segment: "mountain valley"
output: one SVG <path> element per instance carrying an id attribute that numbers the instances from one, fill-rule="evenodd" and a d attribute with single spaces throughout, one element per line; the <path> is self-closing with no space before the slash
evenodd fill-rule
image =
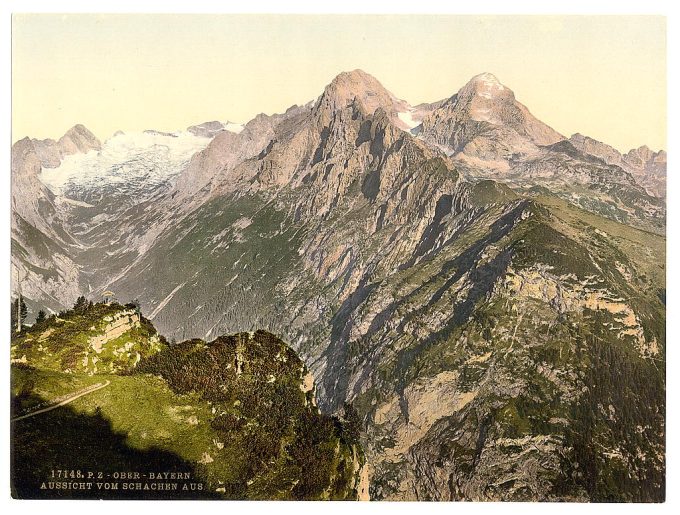
<path id="1" fill-rule="evenodd" d="M 222 374 L 229 359 L 216 356 L 214 348 L 231 345 L 249 333 L 288 341 L 296 360 L 315 378 L 318 418 L 338 416 L 349 403 L 357 413 L 364 466 L 357 468 L 355 442 L 338 444 L 342 486 L 310 485 L 316 499 L 356 497 L 353 474 L 366 473 L 372 500 L 583 501 L 663 501 L 665 493 L 665 294 L 666 154 L 642 146 L 625 154 L 579 133 L 567 138 L 534 117 L 494 75 L 479 74 L 449 98 L 415 107 L 396 97 L 370 75 L 358 69 L 339 74 L 315 100 L 273 116 L 261 114 L 243 125 L 209 121 L 175 133 L 116 134 L 102 143 L 83 126 L 76 126 L 57 142 L 22 139 L 12 147 L 12 241 L 13 297 L 23 296 L 32 322 L 40 309 L 58 317 L 82 295 L 97 302 L 106 293 L 141 307 L 149 323 L 136 326 L 135 345 L 143 349 L 134 369 L 163 379 L 155 388 L 189 392 L 176 376 L 172 359 L 215 360 Z M 53 358 L 59 357 L 59 373 L 88 380 L 104 372 L 79 351 L 87 338 L 50 352 L 48 361 L 20 335 L 14 359 L 55 372 Z M 232 482 L 232 498 L 277 496 L 267 484 L 281 484 L 282 498 L 306 496 L 293 486 L 282 460 L 276 467 L 248 471 L 255 486 Z M 106 374 L 121 374 L 130 362 L 108 357 Z M 213 395 L 211 383 L 193 394 Z M 161 345 L 153 325 L 171 342 Z M 256 401 L 248 417 L 259 420 Z"/>

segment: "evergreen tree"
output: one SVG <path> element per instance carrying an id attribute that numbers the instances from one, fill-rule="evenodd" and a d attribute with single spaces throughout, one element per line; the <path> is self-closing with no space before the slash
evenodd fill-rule
<path id="1" fill-rule="evenodd" d="M 358 443 L 361 432 L 361 421 L 357 411 L 351 403 L 345 402 L 343 406 L 343 418 L 345 419 L 347 432 L 350 443 Z"/>
<path id="2" fill-rule="evenodd" d="M 16 329 L 17 325 L 17 314 L 16 301 L 11 301 L 10 310 L 11 315 L 10 319 L 11 323 L 10 324 L 11 330 L 13 333 Z"/>
<path id="3" fill-rule="evenodd" d="M 46 314 L 44 310 L 39 310 L 37 315 L 35 323 L 38 324 L 39 324 L 45 321 L 46 319 Z"/>
<path id="4" fill-rule="evenodd" d="M 20 301 L 20 318 L 22 326 L 23 328 L 23 326 L 28 314 L 28 310 L 26 305 L 22 297 Z"/>
<path id="5" fill-rule="evenodd" d="M 86 311 L 88 307 L 88 303 L 85 297 L 83 296 L 79 296 L 81 297 L 78 297 L 74 305 L 73 310 L 75 313 L 82 314 Z"/>

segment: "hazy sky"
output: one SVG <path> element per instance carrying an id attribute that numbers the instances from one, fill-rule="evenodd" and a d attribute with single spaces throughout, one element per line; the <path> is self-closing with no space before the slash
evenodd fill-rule
<path id="1" fill-rule="evenodd" d="M 316 98 L 339 71 L 360 68 L 373 75 L 397 96 L 415 104 L 451 96 L 474 75 L 486 71 L 494 73 L 534 115 L 567 136 L 579 131 L 625 151 L 645 143 L 654 149 L 666 148 L 666 43 L 664 17 L 580 16 L 469 16 L 161 15 L 41 15 L 15 15 L 13 19 L 13 141 L 25 136 L 58 138 L 75 123 L 83 123 L 103 140 L 117 130 L 176 130 L 208 120 L 245 122 L 261 111 L 270 114 Z"/>

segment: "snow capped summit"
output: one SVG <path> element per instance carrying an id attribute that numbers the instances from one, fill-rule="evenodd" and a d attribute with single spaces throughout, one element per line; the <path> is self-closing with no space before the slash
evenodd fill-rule
<path id="1" fill-rule="evenodd" d="M 494 103 L 512 103 L 515 99 L 514 94 L 510 89 L 503 86 L 495 75 L 485 72 L 475 76 L 458 92 L 457 97 L 458 102 L 474 103 L 476 105 L 487 106 Z"/>
<path id="2" fill-rule="evenodd" d="M 454 95 L 439 105 L 423 117 L 423 123 L 419 135 L 428 142 L 438 145 L 451 155 L 457 154 L 459 158 L 471 159 L 477 163 L 484 162 L 485 166 L 500 167 L 507 167 L 507 156 L 518 153 L 529 155 L 537 153 L 540 146 L 553 144 L 565 138 L 533 116 L 526 107 L 516 100 L 514 93 L 500 82 L 495 75 L 486 72 L 474 76 Z"/>
<path id="3" fill-rule="evenodd" d="M 401 111 L 397 113 L 398 119 L 405 124 L 408 129 L 412 130 L 421 124 L 421 121 L 414 118 L 415 109 L 411 108 L 406 111 Z"/>
<path id="4" fill-rule="evenodd" d="M 488 72 L 484 72 L 474 76 L 471 80 L 471 82 L 482 83 L 487 86 L 499 86 L 502 90 L 503 86 L 494 74 Z"/>
<path id="5" fill-rule="evenodd" d="M 471 79 L 470 84 L 474 85 L 477 93 L 480 96 L 487 99 L 491 99 L 498 95 L 501 92 L 507 90 L 493 74 L 486 72 L 476 76 Z"/>
<path id="6" fill-rule="evenodd" d="M 244 128 L 244 124 L 239 124 L 227 121 L 224 125 L 225 130 L 239 134 Z"/>

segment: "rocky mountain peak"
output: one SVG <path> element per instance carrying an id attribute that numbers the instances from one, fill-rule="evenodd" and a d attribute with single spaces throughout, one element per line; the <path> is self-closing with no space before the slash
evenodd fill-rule
<path id="1" fill-rule="evenodd" d="M 578 150 L 599 158 L 603 159 L 606 163 L 620 166 L 622 163 L 622 155 L 614 148 L 606 144 L 592 138 L 579 133 L 575 133 L 568 139 Z"/>
<path id="2" fill-rule="evenodd" d="M 458 93 L 456 97 L 458 103 L 467 103 L 477 105 L 484 105 L 507 102 L 508 103 L 514 102 L 515 98 L 514 93 L 508 88 L 501 84 L 495 75 L 486 72 L 474 76 Z"/>
<path id="3" fill-rule="evenodd" d="M 665 198 L 666 154 L 663 150 L 655 152 L 645 145 L 631 150 L 627 153 L 622 155 L 618 150 L 593 138 L 577 133 L 571 136 L 569 140 L 578 150 L 587 154 L 601 159 L 607 164 L 617 166 L 632 175 L 636 182 L 646 190 L 651 196 Z"/>
<path id="4" fill-rule="evenodd" d="M 41 169 L 42 163 L 36 147 L 37 140 L 33 140 L 26 137 L 12 144 L 11 155 L 11 164 L 13 188 L 16 188 L 20 180 L 27 177 L 37 177 Z"/>
<path id="5" fill-rule="evenodd" d="M 489 72 L 483 72 L 473 77 L 469 82 L 481 83 L 485 83 L 487 85 L 491 84 L 503 87 L 498 78 L 493 74 Z"/>
<path id="6" fill-rule="evenodd" d="M 636 180 L 652 194 L 659 197 L 665 197 L 666 191 L 667 156 L 666 152 L 662 150 L 655 152 L 645 145 L 635 149 L 633 149 L 623 156 L 624 163 L 626 167 L 636 178 Z"/>
<path id="7" fill-rule="evenodd" d="M 25 137 L 20 140 L 16 141 L 12 146 L 13 160 L 20 156 L 25 154 L 30 151 L 33 151 L 33 142 L 29 137 Z"/>
<path id="8" fill-rule="evenodd" d="M 494 167 L 507 168 L 507 160 L 511 155 L 518 154 L 529 155 L 537 153 L 539 146 L 550 145 L 566 138 L 533 116 L 526 107 L 516 100 L 514 93 L 500 82 L 496 76 L 490 73 L 482 73 L 475 76 L 454 95 L 423 117 L 422 127 L 419 136 L 426 141 L 437 145 L 451 155 L 455 154 L 475 160 L 481 160 Z"/>
<path id="9" fill-rule="evenodd" d="M 58 142 L 62 155 L 69 155 L 79 153 L 86 153 L 92 150 L 101 150 L 101 143 L 91 131 L 81 124 L 77 124 L 67 131 Z"/>
<path id="10" fill-rule="evenodd" d="M 624 160 L 632 166 L 643 168 L 661 165 L 665 166 L 667 158 L 666 152 L 662 150 L 655 152 L 646 145 L 641 146 L 641 147 L 631 150 L 623 156 Z"/>
<path id="11" fill-rule="evenodd" d="M 317 102 L 315 109 L 319 113 L 332 112 L 344 108 L 354 103 L 365 115 L 372 115 L 379 107 L 383 107 L 387 112 L 392 113 L 408 110 L 408 103 L 398 99 L 382 85 L 379 81 L 369 74 L 358 69 L 347 72 L 343 72 L 336 76 L 331 83 L 326 86 L 323 93 Z"/>
<path id="12" fill-rule="evenodd" d="M 626 155 L 626 159 L 630 161 L 635 162 L 640 166 L 644 166 L 648 162 L 652 161 L 656 153 L 651 150 L 647 145 L 643 145 L 635 149 L 630 150 Z"/>

